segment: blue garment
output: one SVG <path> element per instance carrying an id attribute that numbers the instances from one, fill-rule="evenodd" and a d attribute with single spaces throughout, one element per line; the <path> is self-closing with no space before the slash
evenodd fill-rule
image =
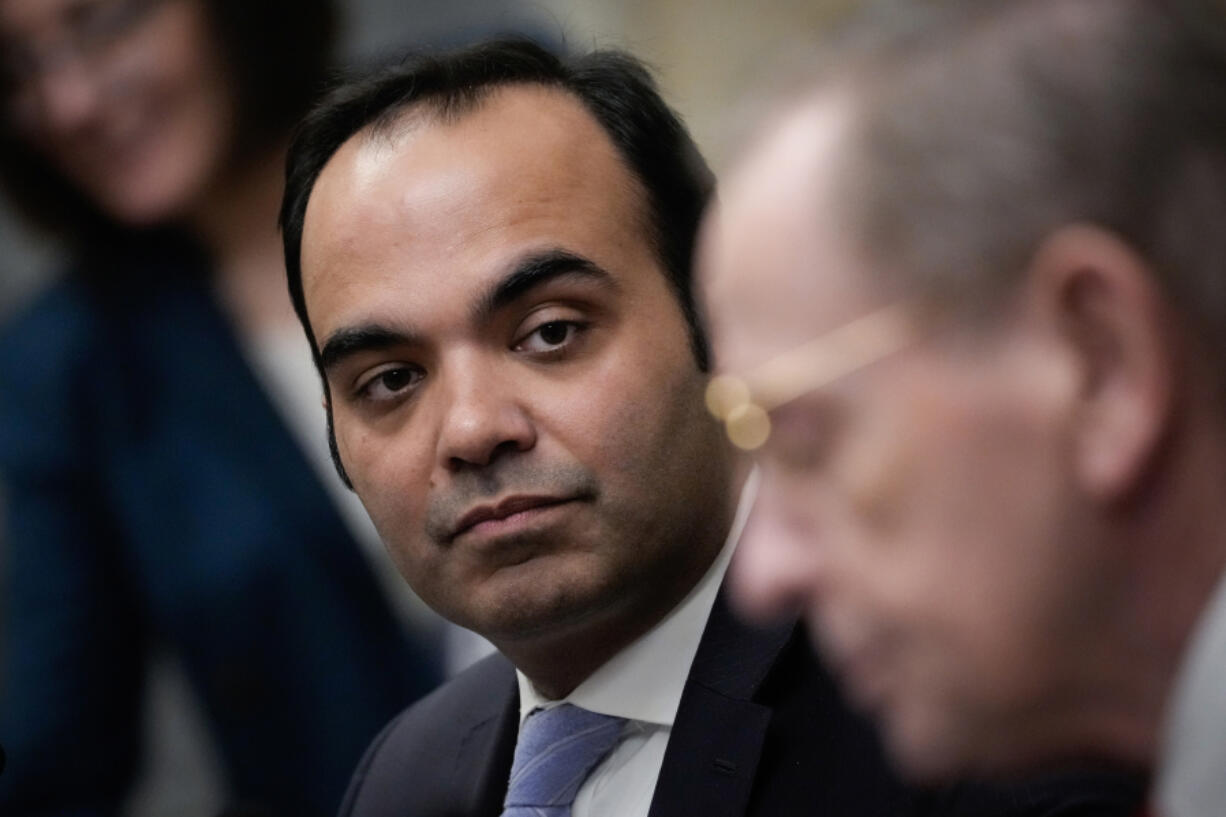
<path id="1" fill-rule="evenodd" d="M 530 713 L 522 724 L 516 745 L 502 817 L 571 817 L 573 804 L 580 789 L 592 771 L 620 742 L 627 719 L 586 710 L 570 702 L 546 709 L 539 708 Z"/>
<path id="2" fill-rule="evenodd" d="M 8 752 L 8 768 L 0 779 L 0 814 L 113 814 L 138 769 L 142 680 L 152 644 L 165 644 L 179 658 L 202 704 L 235 800 L 287 815 L 333 815 L 364 746 L 393 713 L 436 685 L 442 672 L 435 649 L 409 642 L 330 497 L 244 362 L 228 322 L 214 303 L 203 262 L 182 244 L 162 241 L 124 256 L 121 273 L 94 286 L 80 275 L 56 286 L 0 333 L 0 477 L 6 488 L 7 586 L 0 589 L 0 619 L 8 628 L 0 693 L 0 742 Z"/>

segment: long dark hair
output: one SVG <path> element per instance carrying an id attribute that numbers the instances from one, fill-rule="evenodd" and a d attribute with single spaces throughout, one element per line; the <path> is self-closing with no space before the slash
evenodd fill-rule
<path id="1" fill-rule="evenodd" d="M 231 157 L 235 162 L 255 154 L 287 135 L 321 89 L 331 62 L 337 22 L 334 0 L 201 0 L 233 79 L 238 100 L 238 123 Z M 6 122 L 0 117 L 0 190 L 29 224 L 65 242 L 73 250 L 94 252 L 110 245 L 124 231 L 94 204 L 77 186 L 34 149 Z"/>

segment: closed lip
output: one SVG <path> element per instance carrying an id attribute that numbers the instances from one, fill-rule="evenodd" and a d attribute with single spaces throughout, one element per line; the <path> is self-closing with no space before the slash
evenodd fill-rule
<path id="1" fill-rule="evenodd" d="M 515 495 L 504 499 L 494 504 L 481 505 L 465 513 L 454 526 L 449 538 L 453 540 L 479 524 L 487 521 L 504 519 L 516 514 L 529 510 L 557 505 L 572 501 L 570 497 Z"/>

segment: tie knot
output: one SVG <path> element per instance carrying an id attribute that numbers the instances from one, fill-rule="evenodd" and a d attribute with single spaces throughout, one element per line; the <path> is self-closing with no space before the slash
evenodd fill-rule
<path id="1" fill-rule="evenodd" d="M 570 815 L 570 806 L 583 782 L 591 771 L 618 743 L 626 719 L 592 712 L 566 703 L 547 709 L 538 709 L 530 713 L 522 725 L 516 747 L 504 810 L 504 817 L 530 813 L 525 809 L 539 809 L 533 814 Z"/>

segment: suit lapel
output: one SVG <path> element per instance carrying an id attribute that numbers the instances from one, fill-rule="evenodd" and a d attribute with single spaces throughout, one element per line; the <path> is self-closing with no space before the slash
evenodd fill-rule
<path id="1" fill-rule="evenodd" d="M 793 632 L 794 623 L 768 630 L 750 628 L 733 617 L 722 592 L 715 602 L 684 690 L 648 817 L 667 817 L 678 814 L 702 814 L 708 817 L 737 817 L 744 814 L 753 785 L 767 728 L 772 715 L 771 709 L 752 700 Z"/>
<path id="2" fill-rule="evenodd" d="M 463 802 L 456 813 L 465 817 L 498 817 L 502 814 L 507 784 L 509 778 L 518 731 L 519 697 L 513 669 L 507 661 L 508 672 L 505 681 L 498 679 L 503 691 L 500 695 L 496 688 L 490 691 L 488 709 L 480 715 L 462 742 L 457 756 L 456 767 L 464 775 L 461 779 L 472 780 L 472 786 L 461 794 Z"/>

